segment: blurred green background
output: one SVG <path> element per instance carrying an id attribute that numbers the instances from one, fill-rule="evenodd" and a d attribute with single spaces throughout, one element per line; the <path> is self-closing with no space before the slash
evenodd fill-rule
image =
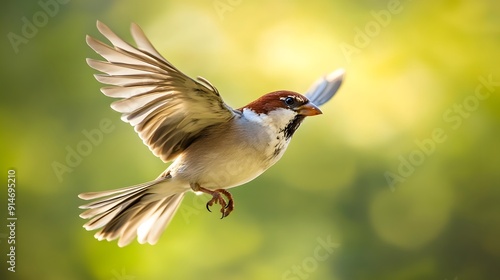
<path id="1" fill-rule="evenodd" d="M 500 130 L 500 1 L 487 1 L 249 1 L 243 0 L 153 1 L 8 1 L 3 1 L 1 28 L 1 113 L 2 133 L 0 149 L 4 186 L 0 192 L 2 221 L 7 225 L 7 171 L 13 167 L 17 173 L 16 212 L 16 273 L 6 271 L 8 227 L 0 227 L 1 279 L 292 279 L 497 279 L 500 272 Z M 129 26 L 132 21 L 141 25 L 159 52 L 189 76 L 203 76 L 216 85 L 228 103 L 237 108 L 271 90 L 286 89 L 304 92 L 317 77 L 342 66 L 347 70 L 346 81 L 335 98 L 323 107 L 324 115 L 308 119 L 299 130 L 282 160 L 257 180 L 232 190 L 237 210 L 226 220 L 203 209 L 206 199 L 189 193 L 177 215 L 156 246 L 134 244 L 120 249 L 115 242 L 98 242 L 81 226 L 78 193 L 122 187 L 151 180 L 166 168 L 108 105 L 113 101 L 101 93 L 84 58 L 99 58 L 85 43 L 86 33 L 102 39 L 95 26 L 97 18 L 110 26 L 116 33 L 130 41 Z M 84 133 L 100 129 L 101 121 L 112 123 L 109 130 L 91 146 Z M 66 161 L 71 150 L 85 151 L 80 160 Z"/>

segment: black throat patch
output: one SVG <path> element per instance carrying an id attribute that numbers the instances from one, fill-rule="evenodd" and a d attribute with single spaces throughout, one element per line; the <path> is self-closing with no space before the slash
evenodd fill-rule
<path id="1" fill-rule="evenodd" d="M 287 140 L 292 137 L 295 132 L 299 127 L 302 122 L 305 118 L 305 116 L 299 115 L 297 115 L 289 122 L 285 128 L 280 131 L 281 132 L 285 133 L 284 134 L 285 139 Z"/>

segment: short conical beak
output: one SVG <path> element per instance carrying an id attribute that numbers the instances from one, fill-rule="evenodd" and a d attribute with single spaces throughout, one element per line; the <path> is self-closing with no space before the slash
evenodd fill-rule
<path id="1" fill-rule="evenodd" d="M 312 116 L 322 114 L 322 112 L 317 106 L 310 102 L 297 108 L 297 111 L 299 115 L 308 116 Z"/>

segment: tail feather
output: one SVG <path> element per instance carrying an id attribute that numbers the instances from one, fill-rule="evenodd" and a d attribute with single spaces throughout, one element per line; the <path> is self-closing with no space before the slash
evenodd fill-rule
<path id="1" fill-rule="evenodd" d="M 86 200 L 95 199 L 100 199 L 91 203 L 80 206 L 81 209 L 87 209 L 79 216 L 85 219 L 92 219 L 83 226 L 86 230 L 102 229 L 94 235 L 99 240 L 106 240 L 110 241 L 119 238 L 118 245 L 122 247 L 127 245 L 137 237 L 140 244 L 146 243 L 155 244 L 166 227 L 173 217 L 182 200 L 186 189 L 173 185 L 169 178 L 160 178 L 156 180 L 134 186 L 111 191 L 96 192 L 79 194 L 79 197 Z"/>
<path id="2" fill-rule="evenodd" d="M 138 195 L 139 193 L 144 191 L 146 186 L 140 189 L 138 185 L 137 188 L 125 193 L 119 194 L 100 200 L 84 205 L 80 206 L 80 209 L 89 209 L 84 212 L 80 214 L 80 217 L 86 219 L 90 218 L 102 213 L 106 212 L 111 209 L 116 209 L 116 206 L 119 205 L 123 208 L 128 204 L 132 202 L 131 198 Z M 106 196 L 112 195 L 113 193 L 106 192 Z M 88 230 L 96 229 L 94 228 L 89 228 Z M 82 198 L 82 196 L 79 197 Z"/>
<path id="3" fill-rule="evenodd" d="M 159 179 L 156 180 L 151 182 L 148 182 L 137 185 L 112 190 L 96 192 L 90 192 L 79 194 L 78 197 L 85 200 L 89 200 L 103 197 L 116 194 L 122 193 L 126 193 L 132 190 L 140 189 L 141 186 L 146 187 L 157 181 L 161 180 Z"/>
<path id="4" fill-rule="evenodd" d="M 160 208 L 158 209 L 162 211 L 156 211 L 154 215 L 144 223 L 141 226 L 138 231 L 138 241 L 142 244 L 146 243 L 155 244 L 161 235 L 163 231 L 172 219 L 173 218 L 178 207 L 168 207 L 168 205 L 180 205 L 183 198 L 184 192 L 180 195 L 175 195 L 170 197 L 162 202 Z"/>

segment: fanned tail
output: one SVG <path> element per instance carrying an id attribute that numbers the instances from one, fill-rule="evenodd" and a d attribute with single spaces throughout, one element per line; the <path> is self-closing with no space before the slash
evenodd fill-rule
<path id="1" fill-rule="evenodd" d="M 84 226 L 88 231 L 103 228 L 94 235 L 99 240 L 104 240 L 111 241 L 119 238 L 118 245 L 122 247 L 127 245 L 137 237 L 139 243 L 144 244 L 144 243 L 155 244 L 166 227 L 173 217 L 184 196 L 185 189 L 175 185 L 170 178 L 160 178 L 150 182 L 115 190 L 99 192 L 82 193 L 78 196 L 82 199 L 87 200 L 99 199 L 88 204 L 80 206 L 81 209 L 88 209 L 79 215 L 81 218 L 90 219 Z"/>

